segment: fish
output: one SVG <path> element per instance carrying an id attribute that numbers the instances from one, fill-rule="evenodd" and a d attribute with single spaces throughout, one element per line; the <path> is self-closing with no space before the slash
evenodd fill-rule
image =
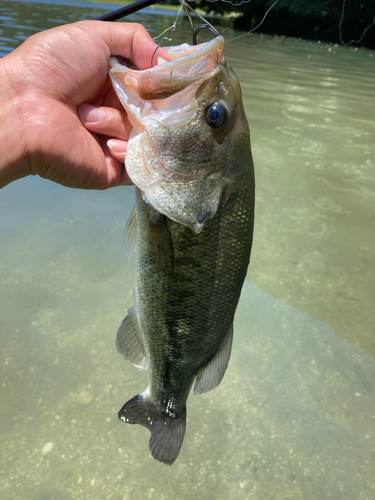
<path id="1" fill-rule="evenodd" d="M 149 448 L 153 457 L 164 464 L 172 465 L 178 456 L 186 431 L 186 403 L 193 384 L 195 396 L 210 391 L 219 385 L 228 366 L 232 345 L 234 316 L 248 267 L 253 237 L 255 184 L 248 123 L 244 112 L 239 81 L 224 55 L 224 38 L 220 36 L 208 42 L 193 46 L 186 44 L 164 48 L 171 60 L 159 58 L 156 66 L 139 72 L 129 61 L 119 57 L 111 57 L 109 74 L 114 88 L 133 126 L 128 143 L 125 164 L 129 176 L 136 186 L 135 206 L 125 228 L 125 251 L 129 257 L 136 249 L 136 277 L 133 295 L 133 304 L 118 330 L 116 338 L 117 349 L 124 358 L 140 369 L 149 369 L 149 385 L 146 390 L 130 399 L 120 410 L 118 416 L 123 422 L 142 425 L 151 431 Z"/>

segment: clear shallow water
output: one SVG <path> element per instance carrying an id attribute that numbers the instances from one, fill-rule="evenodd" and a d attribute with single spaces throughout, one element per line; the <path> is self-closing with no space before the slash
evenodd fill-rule
<path id="1" fill-rule="evenodd" d="M 145 498 L 260 499 L 373 499 L 375 494 L 375 442 L 374 357 L 341 337 L 346 337 L 374 354 L 374 130 L 374 61 L 370 51 L 356 51 L 317 44 L 255 36 L 228 44 L 226 53 L 241 81 L 247 115 L 250 123 L 257 178 L 257 219 L 252 261 L 236 318 L 234 348 L 228 372 L 218 390 L 189 400 L 187 434 L 178 460 L 170 469 L 148 457 L 148 431 L 138 426 L 126 426 L 117 420 L 117 412 L 126 400 L 147 386 L 147 375 L 124 362 L 114 348 L 114 334 L 130 303 L 134 276 L 134 260 L 127 261 L 122 249 L 122 230 L 132 206 L 132 188 L 117 188 L 103 193 L 70 190 L 37 178 L 22 179 L 0 191 L 0 398 L 0 498 L 5 499 L 134 499 Z M 97 8 L 10 2 L 1 2 L 3 52 L 8 52 L 33 32 L 69 21 L 95 17 L 104 11 Z M 171 18 L 142 14 L 136 17 L 156 35 L 170 23 Z M 186 22 L 176 32 L 176 43 L 191 40 Z M 42 455 L 43 445 L 53 442 L 52 452 Z M 222 30 L 227 39 L 233 36 L 228 28 Z"/>

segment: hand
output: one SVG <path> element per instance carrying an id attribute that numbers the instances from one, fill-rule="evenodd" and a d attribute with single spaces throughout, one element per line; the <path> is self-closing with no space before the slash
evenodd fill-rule
<path id="1" fill-rule="evenodd" d="M 133 23 L 113 23 L 97 21 L 83 21 L 45 31 L 31 37 L 13 52 L 0 60 L 0 70 L 2 81 L 2 91 L 0 99 L 0 187 L 18 178 L 31 174 L 40 176 L 70 187 L 92 189 L 102 189 L 130 182 L 123 163 L 111 156 L 106 143 L 109 138 L 116 138 L 110 142 L 114 155 L 123 160 L 130 128 L 126 115 L 113 90 L 108 75 L 108 62 L 111 55 L 120 55 L 131 60 L 140 69 L 149 68 L 156 45 L 143 26 Z M 156 55 L 169 59 L 165 52 L 160 49 Z"/>
<path id="2" fill-rule="evenodd" d="M 100 138 L 100 143 L 105 155 L 109 149 L 111 155 L 110 159 L 116 158 L 121 164 L 125 164 L 125 159 L 127 148 L 129 135 L 132 127 L 120 102 L 113 103 L 113 107 L 92 105 L 87 103 L 82 104 L 78 110 L 79 117 L 84 127 L 95 134 Z M 132 182 L 126 173 L 125 184 L 131 184 Z"/>

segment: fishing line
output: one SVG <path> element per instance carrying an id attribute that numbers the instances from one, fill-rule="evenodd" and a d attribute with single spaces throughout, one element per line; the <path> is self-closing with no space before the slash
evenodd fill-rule
<path id="1" fill-rule="evenodd" d="M 241 0 L 240 2 L 236 3 L 235 3 L 230 0 L 220 0 L 224 3 L 228 3 L 236 7 L 246 3 L 250 3 L 252 1 L 250 0 Z M 207 0 L 207 2 L 214 3 L 219 0 Z M 193 0 L 187 0 L 190 1 L 195 1 Z"/>
<path id="2" fill-rule="evenodd" d="M 341 16 L 339 24 L 339 38 L 341 43 L 345 46 L 356 44 L 360 43 L 363 39 L 368 30 L 375 24 L 375 15 L 373 18 L 372 22 L 366 27 L 358 40 L 354 40 L 354 39 L 349 42 L 344 42 L 342 35 L 342 25 L 344 20 L 345 14 L 345 8 L 346 0 L 343 0 Z M 262 25 L 271 9 L 277 4 L 279 0 L 276 0 L 269 8 L 266 12 L 263 18 L 259 24 L 249 31 L 239 36 L 226 41 L 226 43 L 239 39 L 245 36 L 258 29 Z M 236 7 L 246 3 L 250 3 L 252 0 L 241 0 L 240 2 L 236 3 L 231 0 L 220 0 L 220 1 L 224 3 L 228 3 Z M 205 0 L 208 2 L 213 3 L 219 1 L 219 0 Z M 192 2 L 195 0 L 182 0 Z M 200 16 L 196 13 L 200 17 Z"/>
<path id="3" fill-rule="evenodd" d="M 153 63 L 156 52 L 161 46 L 164 41 L 172 41 L 174 37 L 174 33 L 177 27 L 177 21 L 183 8 L 189 20 L 191 27 L 193 31 L 193 45 L 197 44 L 197 33 L 203 29 L 209 29 L 213 33 L 215 37 L 220 36 L 219 32 L 215 29 L 216 28 L 198 13 L 184 0 L 180 0 L 181 4 L 174 22 L 171 26 L 152 39 L 156 40 L 165 33 L 171 29 L 171 38 L 165 37 L 159 42 L 152 56 L 151 61 L 151 67 L 153 67 Z M 194 14 L 204 22 L 195 29 L 194 24 L 191 13 Z"/>
<path id="4" fill-rule="evenodd" d="M 271 9 L 277 4 L 279 0 L 276 0 L 269 8 L 266 12 L 261 22 L 255 27 L 246 33 L 239 36 L 226 41 L 226 43 L 239 39 L 249 34 L 257 29 L 262 25 Z M 220 0 L 223 1 L 225 0 Z"/>
<path id="5" fill-rule="evenodd" d="M 263 18 L 259 24 L 249 31 L 239 36 L 226 41 L 226 43 L 239 39 L 249 34 L 257 29 L 262 25 L 266 18 L 268 14 L 272 9 L 278 2 L 280 0 L 276 0 L 269 8 L 266 12 Z M 191 6 L 187 4 L 185 0 L 182 0 L 188 8 L 204 21 L 208 26 L 214 34 L 216 31 L 218 37 L 219 34 L 215 28 L 206 20 L 195 11 Z M 250 3 L 251 0 L 242 0 L 238 3 L 235 3 L 230 0 L 220 0 L 225 3 L 229 3 L 234 6 L 238 6 L 246 3 Z M 213 3 L 219 0 L 207 0 L 207 1 Z M 195 39 L 193 34 L 193 40 L 196 40 L 196 33 L 195 35 Z M 197 27 L 196 31 L 203 27 Z M 190 17 L 186 9 L 185 10 L 188 15 L 190 20 Z M 190 21 L 190 22 L 194 30 L 191 20 Z M 193 0 L 186 0 L 189 1 L 195 1 Z"/>
<path id="6" fill-rule="evenodd" d="M 158 38 L 169 30 L 172 30 L 171 38 L 166 37 L 158 44 L 158 49 L 165 40 L 171 41 L 173 40 L 178 18 L 183 7 L 188 17 L 193 31 L 193 44 L 196 44 L 196 38 L 198 31 L 204 28 L 210 29 L 215 36 L 219 35 L 216 29 L 206 20 L 191 7 L 187 3 L 195 0 L 180 0 L 181 5 L 174 23 L 154 39 Z M 97 20 L 108 21 L 114 21 L 149 6 L 160 2 L 162 0 L 137 0 L 130 4 L 96 18 Z M 341 13 L 341 17 L 339 23 L 339 38 L 341 43 L 345 46 L 353 44 L 357 44 L 361 42 L 369 29 L 375 24 L 375 15 L 372 22 L 367 26 L 358 40 L 352 40 L 349 42 L 344 42 L 343 38 L 342 27 L 345 16 L 345 12 L 346 0 L 343 0 Z M 228 42 L 236 40 L 245 36 L 256 30 L 262 25 L 271 9 L 280 1 L 276 0 L 266 12 L 261 22 L 255 27 L 243 35 L 233 38 L 227 41 Z M 189 10 L 198 17 L 203 20 L 204 24 L 195 29 Z M 220 0 L 224 3 L 228 3 L 235 7 L 251 2 L 251 0 L 242 0 L 236 3 L 231 0 Z M 209 2 L 213 3 L 219 0 L 205 0 Z M 152 57 L 152 63 L 157 48 Z"/>
<path id="7" fill-rule="evenodd" d="M 344 15 L 346 0 L 343 0 L 341 17 L 339 25 L 339 32 L 340 30 L 339 36 L 341 43 L 345 46 L 347 46 L 353 43 L 360 43 L 363 39 L 365 35 L 369 28 L 375 24 L 375 15 L 372 22 L 372 23 L 366 27 L 361 36 L 358 40 L 354 40 L 354 39 L 349 42 L 345 43 L 343 40 L 342 35 L 342 24 L 344 19 Z"/>
<path id="8" fill-rule="evenodd" d="M 151 67 L 153 67 L 154 66 L 153 61 L 154 61 L 154 57 L 157 51 L 161 46 L 164 41 L 168 41 L 171 42 L 174 38 L 174 33 L 177 27 L 177 22 L 180 14 L 183 8 L 184 0 L 181 0 L 181 4 L 174 22 L 171 26 L 166 29 L 161 33 L 155 37 L 153 37 L 153 40 L 157 41 L 156 40 L 170 30 L 171 30 L 171 38 L 165 37 L 160 41 L 152 55 L 151 60 Z"/>

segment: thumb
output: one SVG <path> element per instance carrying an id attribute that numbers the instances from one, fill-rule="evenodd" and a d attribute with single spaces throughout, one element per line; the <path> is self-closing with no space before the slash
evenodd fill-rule
<path id="1" fill-rule="evenodd" d="M 141 70 L 146 69 L 151 67 L 151 59 L 156 49 L 157 49 L 154 58 L 156 61 L 158 57 L 162 57 L 168 61 L 172 58 L 161 48 L 157 48 L 157 44 L 153 40 L 145 27 L 137 23 L 124 23 L 97 21 L 82 21 L 81 24 L 91 32 L 95 31 L 108 46 L 110 55 L 119 55 L 133 62 L 136 67 Z"/>

